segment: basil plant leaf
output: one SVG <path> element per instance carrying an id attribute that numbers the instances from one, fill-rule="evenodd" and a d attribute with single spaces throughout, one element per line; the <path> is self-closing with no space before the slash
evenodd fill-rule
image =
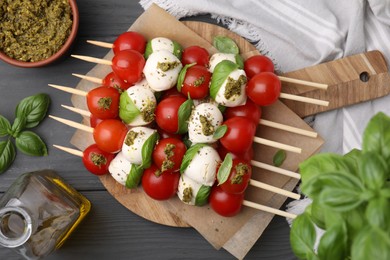
<path id="1" fill-rule="evenodd" d="M 314 250 L 314 246 L 316 239 L 316 232 L 315 227 L 313 223 L 307 213 L 303 213 L 295 218 L 293 222 L 292 221 L 292 226 L 290 232 L 290 242 L 292 250 L 297 257 L 301 259 L 310 259 L 315 255 Z"/>
<path id="2" fill-rule="evenodd" d="M 136 107 L 134 103 L 125 90 L 120 96 L 119 116 L 123 122 L 127 124 L 131 123 L 136 117 L 140 115 L 140 110 Z"/>
<path id="3" fill-rule="evenodd" d="M 210 87 L 210 95 L 215 101 L 217 94 L 225 80 L 227 79 L 230 73 L 237 69 L 238 69 L 238 65 L 235 63 L 231 61 L 227 60 L 224 60 L 220 62 L 215 66 L 211 80 Z"/>
<path id="4" fill-rule="evenodd" d="M 384 231 L 380 229 L 367 226 L 359 232 L 359 233 L 354 239 L 352 243 L 351 250 L 351 259 L 356 260 L 379 259 L 390 259 L 390 242 L 388 234 Z"/>
<path id="5" fill-rule="evenodd" d="M 279 167 L 282 165 L 285 160 L 287 155 L 286 156 L 286 151 L 281 149 L 277 151 L 273 157 L 273 162 L 274 166 Z"/>
<path id="6" fill-rule="evenodd" d="M 173 53 L 180 61 L 181 59 L 181 57 L 183 52 L 183 48 L 178 42 L 174 41 L 172 41 L 173 43 Z"/>
<path id="7" fill-rule="evenodd" d="M 326 231 L 321 238 L 318 248 L 318 255 L 319 259 L 323 260 L 346 259 L 348 255 L 348 251 L 347 247 L 348 243 L 347 229 L 344 222 L 342 222 L 333 226 L 326 230 Z"/>
<path id="8" fill-rule="evenodd" d="M 240 56 L 242 55 L 236 54 L 235 57 L 235 61 L 238 66 L 239 69 L 243 69 L 244 67 L 244 61 L 242 57 Z"/>
<path id="9" fill-rule="evenodd" d="M 233 163 L 233 159 L 231 154 L 229 153 L 227 153 L 223 161 L 218 170 L 217 175 L 218 185 L 221 185 L 226 182 L 230 174 L 232 167 Z"/>
<path id="10" fill-rule="evenodd" d="M 28 131 L 24 131 L 20 133 L 20 135 L 15 139 L 16 146 L 19 150 L 25 154 L 33 156 L 44 156 L 48 155 L 47 148 L 45 144 L 41 138 L 36 134 L 34 132 Z"/>
<path id="11" fill-rule="evenodd" d="M 376 227 L 389 230 L 388 229 L 390 226 L 389 220 L 390 218 L 390 204 L 388 199 L 382 198 L 379 197 L 368 202 L 368 204 L 366 208 L 365 214 L 369 224 L 374 227 Z"/>
<path id="12" fill-rule="evenodd" d="M 11 125 L 8 119 L 7 120 L 4 116 L 0 115 L 0 137 L 3 137 L 8 135 L 11 131 Z"/>
<path id="13" fill-rule="evenodd" d="M 181 104 L 178 111 L 178 129 L 177 133 L 179 134 L 183 134 L 187 132 L 188 132 L 188 121 L 192 111 L 192 109 L 194 105 L 193 101 L 191 99 L 187 99 L 184 103 Z"/>
<path id="14" fill-rule="evenodd" d="M 200 149 L 206 146 L 206 144 L 199 143 L 197 144 L 196 144 L 187 149 L 187 150 L 183 158 L 180 168 L 180 173 L 183 174 L 184 172 L 190 164 L 192 160 L 196 155 Z"/>
<path id="15" fill-rule="evenodd" d="M 149 168 L 152 162 L 152 153 L 156 144 L 159 139 L 159 134 L 156 132 L 155 132 L 146 140 L 142 147 L 142 167 L 146 169 L 147 168 Z"/>
<path id="16" fill-rule="evenodd" d="M 323 206 L 323 205 L 320 204 L 318 200 L 313 200 L 311 204 L 310 211 L 311 220 L 313 221 L 315 225 L 322 229 L 325 229 L 326 225 L 325 224 L 325 216 L 324 212 L 325 210 Z"/>
<path id="17" fill-rule="evenodd" d="M 360 167 L 360 171 L 358 172 L 363 183 L 366 187 L 372 190 L 377 190 L 382 188 L 386 182 L 388 177 L 388 166 L 384 159 L 378 154 L 371 152 L 366 152 L 361 156 Z"/>
<path id="18" fill-rule="evenodd" d="M 132 189 L 137 188 L 141 181 L 141 180 L 143 173 L 144 170 L 142 166 L 133 164 L 130 171 L 129 175 L 127 177 L 126 182 L 125 184 L 126 188 Z"/>
<path id="19" fill-rule="evenodd" d="M 234 40 L 228 37 L 224 36 L 215 36 L 213 40 L 213 45 L 219 52 L 224 53 L 237 54 L 239 53 L 239 49 L 237 45 L 234 41 Z"/>
<path id="20" fill-rule="evenodd" d="M 48 108 L 50 104 L 50 97 L 46 94 L 43 93 L 27 97 L 20 101 L 16 108 L 16 118 L 20 118 L 25 117 L 26 119 L 26 123 L 25 128 L 32 128 L 36 126 L 45 118 Z"/>
<path id="21" fill-rule="evenodd" d="M 177 85 L 177 89 L 180 93 L 184 82 L 184 81 L 188 68 L 189 68 L 195 65 L 197 63 L 193 63 L 189 64 L 186 64 L 181 70 L 178 77 L 177 83 L 176 87 Z"/>
<path id="22" fill-rule="evenodd" d="M 0 144 L 0 174 L 5 172 L 7 170 L 14 160 L 16 156 L 16 153 L 15 148 L 13 144 L 9 138 L 7 141 L 1 141 Z"/>
<path id="23" fill-rule="evenodd" d="M 206 204 L 207 204 L 209 196 L 211 191 L 211 187 L 209 186 L 202 185 L 200 189 L 198 191 L 195 198 L 195 205 L 198 206 L 202 206 Z"/>
<path id="24" fill-rule="evenodd" d="M 26 124 L 26 118 L 24 117 L 16 117 L 14 121 L 11 130 L 12 136 L 15 138 L 17 138 L 22 130 L 25 128 Z"/>
<path id="25" fill-rule="evenodd" d="M 213 135 L 213 139 L 217 140 L 223 137 L 227 131 L 228 129 L 229 128 L 225 125 L 220 125 L 220 127 L 219 125 Z"/>

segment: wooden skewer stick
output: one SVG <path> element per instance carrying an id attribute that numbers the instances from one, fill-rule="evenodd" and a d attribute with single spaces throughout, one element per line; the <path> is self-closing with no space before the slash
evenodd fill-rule
<path id="1" fill-rule="evenodd" d="M 80 130 L 85 131 L 93 134 L 94 128 L 78 123 L 74 122 L 70 120 L 65 119 L 58 117 L 50 115 L 48 116 L 53 119 L 62 123 Z"/>
<path id="2" fill-rule="evenodd" d="M 61 150 L 73 155 L 80 157 L 83 157 L 83 152 L 79 150 L 66 147 L 54 144 L 53 145 L 54 147 Z"/>
<path id="3" fill-rule="evenodd" d="M 52 84 L 48 84 L 49 86 L 65 92 L 82 96 L 87 96 L 88 92 L 81 90 L 73 88 L 57 85 Z"/>
<path id="4" fill-rule="evenodd" d="M 301 179 L 301 178 L 300 174 L 281 168 L 271 165 L 263 163 L 257 161 L 251 160 L 251 165 L 253 166 L 267 170 L 280 174 L 297 179 Z"/>
<path id="5" fill-rule="evenodd" d="M 245 200 L 243 201 L 243 205 L 256 209 L 270 213 L 284 217 L 294 219 L 298 216 L 297 215 L 290 213 L 277 209 L 259 204 Z"/>
<path id="6" fill-rule="evenodd" d="M 62 107 L 71 111 L 79 114 L 83 116 L 90 117 L 91 117 L 91 113 L 89 111 L 73 107 L 61 104 Z"/>
<path id="7" fill-rule="evenodd" d="M 302 153 L 302 149 L 298 147 L 288 145 L 274 141 L 258 137 L 255 136 L 253 141 L 257 143 L 269 146 L 276 148 L 281 149 L 292 152 L 297 153 Z"/>
<path id="8" fill-rule="evenodd" d="M 309 86 L 320 89 L 327 90 L 328 86 L 327 84 L 320 83 L 303 80 L 292 78 L 282 76 L 278 76 L 278 77 L 282 82 L 286 82 L 295 84 L 300 85 L 304 85 Z"/>
<path id="9" fill-rule="evenodd" d="M 99 84 L 103 84 L 103 80 L 99 78 L 89 76 L 85 75 L 78 74 L 74 73 L 72 73 L 72 75 L 82 79 L 84 79 L 91 82 Z"/>
<path id="10" fill-rule="evenodd" d="M 268 126 L 274 128 L 280 129 L 285 131 L 294 133 L 310 137 L 316 138 L 318 135 L 319 134 L 313 131 L 310 131 L 294 127 L 283 124 L 278 123 L 271 121 L 263 119 L 260 119 L 259 124 L 261 125 Z"/>
<path id="11" fill-rule="evenodd" d="M 72 57 L 89 62 L 100 64 L 107 65 L 111 66 L 112 65 L 112 61 L 103 59 L 101 59 L 93 57 L 86 56 L 80 55 L 71 55 L 71 57 Z"/>
<path id="12" fill-rule="evenodd" d="M 295 193 L 279 188 L 275 187 L 271 185 L 267 184 L 251 179 L 250 178 L 249 184 L 255 187 L 270 191 L 281 195 L 289 197 L 294 199 L 299 200 L 301 196 L 299 194 Z"/>
<path id="13" fill-rule="evenodd" d="M 103 42 L 101 41 L 87 40 L 87 43 L 91 43 L 89 44 L 95 45 L 100 47 L 112 49 L 115 46 L 111 43 Z"/>

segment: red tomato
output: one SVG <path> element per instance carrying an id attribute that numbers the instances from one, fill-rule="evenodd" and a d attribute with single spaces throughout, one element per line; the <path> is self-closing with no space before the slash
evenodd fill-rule
<path id="1" fill-rule="evenodd" d="M 169 133 L 176 133 L 178 130 L 178 111 L 181 105 L 182 104 L 187 100 L 185 97 L 181 96 L 172 96 L 162 100 L 157 106 L 155 112 L 156 117 L 156 122 L 160 128 Z"/>
<path id="2" fill-rule="evenodd" d="M 110 164 L 110 162 L 114 159 L 115 155 L 115 154 L 105 152 L 98 148 L 97 144 L 92 144 L 84 150 L 83 154 L 82 161 L 87 170 L 92 173 L 96 175 L 102 175 L 108 173 L 108 168 Z"/>
<path id="3" fill-rule="evenodd" d="M 89 91 L 87 95 L 87 105 L 89 110 L 92 114 L 98 118 L 103 119 L 115 118 L 118 117 L 119 109 L 119 101 L 120 95 L 118 91 L 114 88 L 105 86 L 101 86 L 96 88 Z"/>
<path id="4" fill-rule="evenodd" d="M 161 139 L 168 138 L 175 138 L 180 140 L 182 139 L 182 135 L 174 133 L 169 133 L 157 126 L 156 129 L 157 127 L 157 132 L 158 132 Z"/>
<path id="5" fill-rule="evenodd" d="M 143 55 L 137 51 L 133 50 L 124 50 L 117 53 L 112 60 L 112 68 L 114 73 L 121 79 L 125 82 L 132 85 L 141 80 L 142 76 L 143 69 L 145 64 L 145 60 Z"/>
<path id="6" fill-rule="evenodd" d="M 237 159 L 238 158 L 244 160 L 249 163 L 250 163 L 251 159 L 252 161 L 254 156 L 253 146 L 251 146 L 249 150 L 248 150 L 243 153 L 234 153 L 230 151 L 229 151 L 224 147 L 221 145 L 217 148 L 218 154 L 219 154 L 221 158 L 225 158 L 226 154 L 229 153 L 231 154 L 233 159 Z"/>
<path id="7" fill-rule="evenodd" d="M 209 199 L 209 202 L 211 207 L 214 211 L 220 215 L 227 217 L 231 217 L 236 215 L 240 212 L 241 208 L 244 198 L 244 193 L 240 194 L 230 194 L 222 190 L 220 186 L 213 186 Z"/>
<path id="8" fill-rule="evenodd" d="M 117 119 L 106 119 L 99 123 L 95 128 L 93 132 L 93 137 L 98 147 L 102 150 L 111 153 L 115 153 L 120 151 L 122 147 L 123 142 L 128 130 L 126 125 L 121 121 Z"/>
<path id="9" fill-rule="evenodd" d="M 252 174 L 252 170 L 250 165 L 245 160 L 241 159 L 233 159 L 233 164 L 228 178 L 224 183 L 220 185 L 223 191 L 228 192 L 226 193 L 239 194 L 244 193 L 244 192 L 248 186 Z"/>
<path id="10" fill-rule="evenodd" d="M 106 75 L 104 79 L 102 81 L 103 85 L 106 86 L 112 87 L 117 89 L 123 91 L 127 90 L 131 85 L 131 84 L 125 82 L 117 76 L 114 72 L 110 72 L 110 73 Z"/>
<path id="11" fill-rule="evenodd" d="M 194 65 L 187 69 L 182 86 L 181 91 L 187 98 L 189 94 L 192 99 L 201 99 L 206 97 L 209 93 L 209 87 L 211 76 L 211 74 L 206 67 L 199 65 Z"/>
<path id="12" fill-rule="evenodd" d="M 93 128 L 95 128 L 99 123 L 103 121 L 103 119 L 100 119 L 95 116 L 92 114 L 91 113 L 90 120 L 90 126 Z"/>
<path id="13" fill-rule="evenodd" d="M 176 194 L 180 176 L 180 172 L 163 172 L 161 173 L 155 165 L 153 165 L 145 170 L 142 177 L 142 186 L 146 194 L 152 198 L 156 200 L 166 200 L 172 197 Z"/>
<path id="14" fill-rule="evenodd" d="M 181 140 L 173 138 L 164 138 L 166 139 L 161 139 L 155 147 L 152 156 L 154 162 L 158 168 L 163 172 L 167 171 L 170 172 L 179 171 L 180 167 L 183 157 L 186 151 L 186 146 Z"/>
<path id="15" fill-rule="evenodd" d="M 140 34 L 136 32 L 130 31 L 123 33 L 120 35 L 118 37 L 114 42 L 113 45 L 114 45 L 113 50 L 114 54 L 116 54 L 121 51 L 124 50 L 133 50 L 137 51 L 142 54 L 144 54 L 146 46 L 146 40 L 143 35 Z"/>
<path id="16" fill-rule="evenodd" d="M 163 94 L 160 99 L 161 102 L 162 100 L 172 96 L 178 96 L 186 98 L 186 96 L 185 96 L 174 87 L 175 88 L 172 88 L 168 90 L 163 92 Z"/>
<path id="17" fill-rule="evenodd" d="M 248 78 L 251 78 L 257 74 L 261 73 L 262 72 L 274 72 L 274 65 L 272 61 L 268 57 L 261 55 L 256 55 L 247 59 L 244 63 L 244 69 L 246 74 Z"/>
<path id="18" fill-rule="evenodd" d="M 252 101 L 248 98 L 245 105 L 243 105 L 235 107 L 227 107 L 224 113 L 225 119 L 228 119 L 236 116 L 240 116 L 245 117 L 252 120 L 255 124 L 258 124 L 261 116 L 261 108 Z"/>
<path id="19" fill-rule="evenodd" d="M 207 67 L 209 62 L 210 56 L 207 50 L 199 46 L 191 46 L 184 49 L 181 60 L 183 65 L 183 66 L 187 64 L 197 63 L 199 65 Z"/>
<path id="20" fill-rule="evenodd" d="M 246 91 L 249 98 L 255 103 L 260 106 L 267 106 L 273 104 L 279 98 L 281 89 L 281 83 L 278 77 L 274 73 L 268 72 L 263 72 L 256 75 L 250 79 L 246 87 Z"/>
<path id="21" fill-rule="evenodd" d="M 250 119 L 243 117 L 231 117 L 222 124 L 227 126 L 227 130 L 224 136 L 220 139 L 220 143 L 229 151 L 240 154 L 244 153 L 250 149 L 255 135 L 256 131 L 257 124 L 254 124 Z"/>

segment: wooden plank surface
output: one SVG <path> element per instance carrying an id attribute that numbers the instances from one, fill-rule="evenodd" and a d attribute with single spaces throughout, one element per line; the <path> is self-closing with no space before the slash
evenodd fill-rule
<path id="1" fill-rule="evenodd" d="M 49 148 L 49 156 L 41 158 L 29 157 L 19 153 L 13 166 L 5 173 L 0 176 L 0 192 L 4 192 L 14 180 L 18 176 L 24 172 L 47 168 L 56 170 L 65 180 L 91 200 L 93 209 L 90 214 L 82 224 L 60 250 L 47 259 L 53 260 L 77 258 L 90 259 L 106 259 L 113 257 L 120 259 L 148 259 L 152 258 L 165 259 L 234 259 L 231 255 L 224 250 L 217 251 L 200 235 L 193 228 L 174 228 L 156 224 L 145 220 L 131 212 L 117 202 L 105 189 L 97 178 L 86 171 L 79 158 L 64 153 L 52 148 L 52 144 L 68 145 L 74 129 L 64 127 L 52 120 L 46 119 L 36 130 L 46 142 Z M 22 69 L 0 62 L 0 96 L 2 100 L 0 104 L 0 113 L 9 119 L 13 120 L 15 106 L 19 100 L 27 96 L 43 92 L 48 93 L 53 101 L 49 113 L 76 121 L 80 121 L 81 117 L 61 108 L 60 104 L 70 105 L 70 95 L 47 87 L 50 82 L 70 86 L 75 86 L 79 80 L 71 76 L 71 72 L 87 73 L 94 65 L 68 58 L 60 63 L 50 67 L 35 69 Z M 104 56 L 107 50 L 89 45 L 84 41 L 91 39 L 112 42 L 118 34 L 126 30 L 143 11 L 136 0 L 116 0 L 112 1 L 94 0 L 78 1 L 81 18 L 78 38 L 72 52 L 98 57 Z M 289 243 L 289 227 L 283 218 L 275 217 L 263 235 L 248 254 L 246 259 L 295 259 L 291 251 Z M 20 259 L 20 257 L 8 249 L 0 248 L 0 259 Z M 198 17 L 194 20 L 213 21 L 207 17 Z"/>

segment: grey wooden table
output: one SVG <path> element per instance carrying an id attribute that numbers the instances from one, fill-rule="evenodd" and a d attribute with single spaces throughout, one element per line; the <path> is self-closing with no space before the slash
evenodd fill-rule
<path id="1" fill-rule="evenodd" d="M 49 149 L 49 157 L 31 157 L 18 153 L 15 161 L 9 170 L 0 176 L 0 194 L 4 193 L 17 176 L 25 172 L 43 169 L 54 169 L 71 185 L 87 197 L 92 203 L 92 210 L 85 220 L 62 247 L 48 258 L 53 260 L 66 259 L 188 259 L 234 259 L 229 253 L 222 249 L 217 251 L 193 228 L 174 228 L 152 223 L 136 215 L 117 202 L 105 189 L 98 179 L 84 169 L 80 158 L 59 151 L 52 147 L 53 143 L 68 146 L 74 130 L 48 118 L 34 130 L 45 140 Z M 39 93 L 46 93 L 50 95 L 52 103 L 48 113 L 80 122 L 81 117 L 61 108 L 61 104 L 71 105 L 69 95 L 48 87 L 47 84 L 51 83 L 69 86 L 75 86 L 79 80 L 71 75 L 72 72 L 86 74 L 94 65 L 89 63 L 68 58 L 57 64 L 45 68 L 29 69 L 22 69 L 0 62 L 0 114 L 13 121 L 15 105 L 24 97 Z M 143 11 L 137 0 L 80 0 L 78 3 L 80 15 L 80 25 L 78 37 L 72 52 L 102 58 L 108 50 L 87 44 L 85 40 L 90 39 L 113 42 L 116 37 L 130 26 Z M 289 244 L 289 227 L 283 218 L 275 217 L 262 236 L 247 255 L 247 259 L 295 259 Z M 8 249 L 0 248 L 0 259 L 6 260 L 21 259 L 18 255 Z M 189 20 L 213 21 L 207 17 L 197 17 Z"/>

